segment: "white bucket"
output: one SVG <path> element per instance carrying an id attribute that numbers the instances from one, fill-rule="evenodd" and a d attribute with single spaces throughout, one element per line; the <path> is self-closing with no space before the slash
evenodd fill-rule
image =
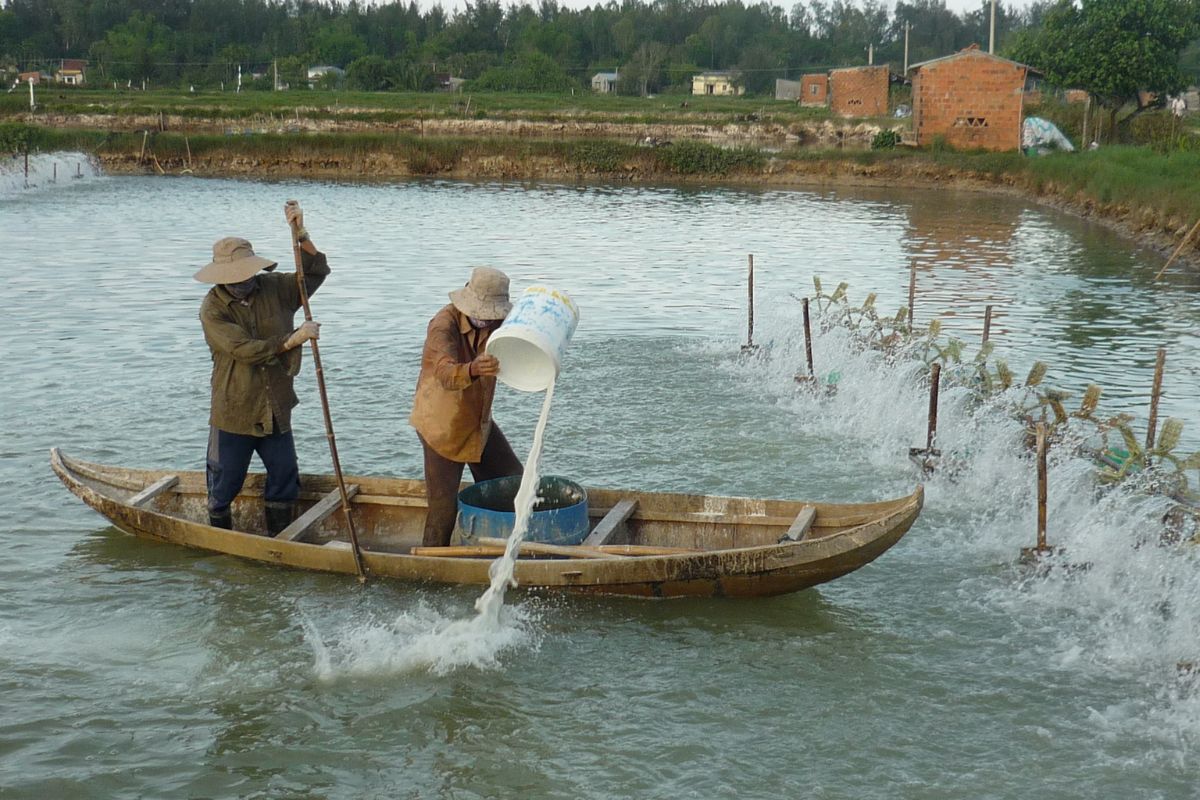
<path id="1" fill-rule="evenodd" d="M 522 391 L 542 391 L 547 389 L 557 377 L 567 345 L 578 323 L 579 313 L 575 304 L 566 294 L 547 286 L 537 285 L 527 288 L 517 300 L 502 325 L 491 335 L 486 346 L 486 352 L 496 357 L 500 364 L 499 379 L 513 388 Z"/>

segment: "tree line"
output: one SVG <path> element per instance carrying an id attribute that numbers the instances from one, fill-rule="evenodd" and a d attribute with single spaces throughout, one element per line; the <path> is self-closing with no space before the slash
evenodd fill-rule
<path id="1" fill-rule="evenodd" d="M 807 0 L 787 9 L 766 3 L 746 4 L 738 0 L 615 0 L 574 11 L 551 0 L 502 6 L 500 0 L 479 0 L 450 15 L 439 5 L 423 10 L 413 1 L 370 4 L 332 0 L 0 0 L 0 67 L 35 69 L 57 58 L 88 58 L 90 81 L 197 87 L 229 86 L 240 70 L 248 88 L 273 88 L 278 82 L 293 87 L 308 86 L 307 67 L 319 64 L 345 68 L 350 89 L 428 90 L 446 73 L 469 80 L 479 89 L 563 91 L 587 86 L 593 73 L 618 71 L 621 91 L 641 94 L 689 88 L 691 75 L 704 70 L 734 70 L 749 93 L 770 94 L 776 78 L 794 79 L 806 72 L 867 63 L 869 47 L 876 63 L 902 64 L 907 36 L 909 64 L 946 55 L 974 43 L 987 47 L 990 3 L 981 0 L 978 9 L 957 15 L 940 0 L 899 0 L 891 10 L 879 0 Z M 1037 0 L 1020 11 L 998 1 L 996 11 L 997 50 L 1023 47 L 1027 53 L 1045 54 L 1029 43 L 1069 0 Z M 1087 4 L 1168 4 L 1195 10 L 1198 0 L 1083 0 Z M 1200 70 L 1200 50 L 1189 27 L 1183 67 Z"/>

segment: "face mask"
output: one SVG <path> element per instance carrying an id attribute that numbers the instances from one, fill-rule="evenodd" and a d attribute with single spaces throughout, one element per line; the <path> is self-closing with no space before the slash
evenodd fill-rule
<path id="1" fill-rule="evenodd" d="M 241 282 L 232 284 L 225 284 L 225 287 L 236 299 L 243 300 L 247 297 L 255 290 L 257 283 L 256 276 L 251 276 L 250 278 Z"/>

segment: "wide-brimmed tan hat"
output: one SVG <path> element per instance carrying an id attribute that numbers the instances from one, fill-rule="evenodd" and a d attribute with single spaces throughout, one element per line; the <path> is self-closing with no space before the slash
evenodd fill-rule
<path id="1" fill-rule="evenodd" d="M 194 279 L 200 282 L 214 284 L 232 284 L 241 282 L 251 277 L 261 270 L 272 270 L 277 266 L 277 262 L 255 255 L 250 242 L 240 237 L 227 237 L 219 240 L 213 245 L 213 261 L 194 274 Z"/>
<path id="2" fill-rule="evenodd" d="M 449 296 L 456 308 L 468 316 L 481 320 L 497 320 L 505 318 L 513 306 L 509 299 L 509 277 L 504 273 L 491 267 L 478 267 L 473 270 L 469 281 L 463 288 L 450 292 Z"/>

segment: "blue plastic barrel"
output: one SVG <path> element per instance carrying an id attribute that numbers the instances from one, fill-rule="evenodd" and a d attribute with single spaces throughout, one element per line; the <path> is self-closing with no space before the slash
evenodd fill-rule
<path id="1" fill-rule="evenodd" d="M 572 545 L 582 543 L 589 531 L 586 491 L 578 484 L 560 476 L 544 476 L 539 481 L 538 494 L 525 540 L 551 544 Z M 473 484 L 459 493 L 457 529 L 464 542 L 469 543 L 480 537 L 507 538 L 512 532 L 515 522 L 515 498 L 520 485 L 520 476 L 511 476 Z"/>

